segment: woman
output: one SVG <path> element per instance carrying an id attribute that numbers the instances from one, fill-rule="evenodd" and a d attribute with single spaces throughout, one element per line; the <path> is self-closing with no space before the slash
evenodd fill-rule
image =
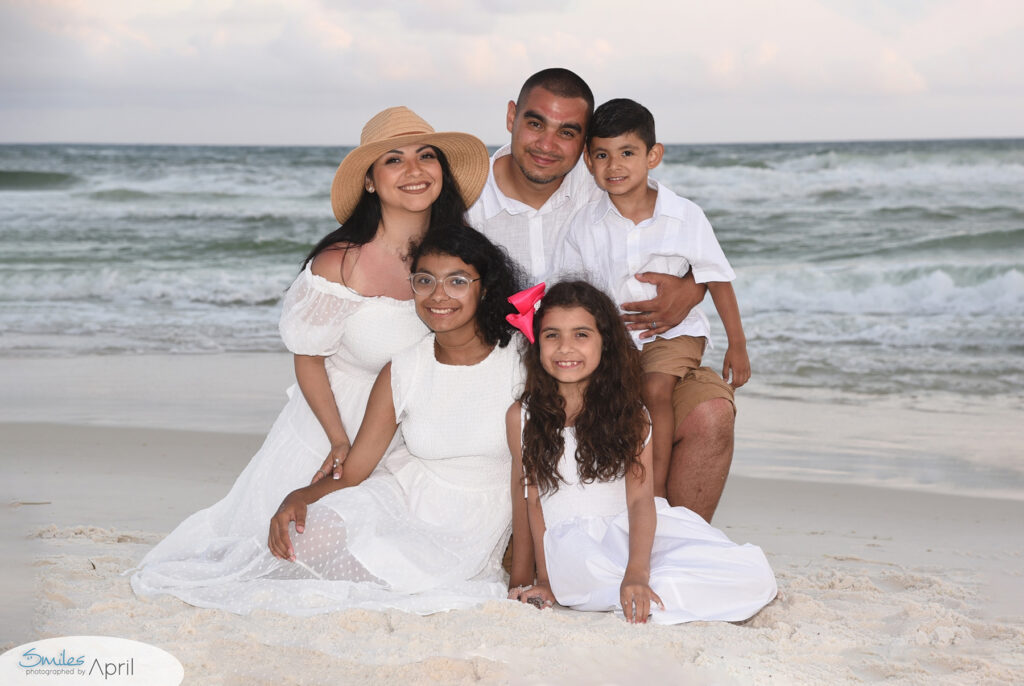
<path id="1" fill-rule="evenodd" d="M 288 389 L 289 400 L 263 445 L 222 501 L 189 517 L 145 557 L 131 583 L 137 594 L 171 593 L 197 606 L 209 603 L 195 587 L 209 587 L 238 576 L 256 562 L 265 551 L 266 523 L 285 494 L 310 481 L 319 465 L 343 459 L 360 423 L 374 379 L 393 354 L 421 339 L 428 332 L 415 313 L 408 282 L 409 246 L 432 228 L 462 222 L 465 207 L 476 199 L 487 177 L 488 159 L 485 146 L 472 135 L 457 133 L 438 133 L 406 107 L 395 107 L 377 114 L 363 128 L 360 145 L 345 157 L 335 175 L 331 193 L 333 211 L 342 226 L 319 242 L 310 254 L 285 299 L 280 328 L 285 344 L 294 353 L 298 388 Z"/>

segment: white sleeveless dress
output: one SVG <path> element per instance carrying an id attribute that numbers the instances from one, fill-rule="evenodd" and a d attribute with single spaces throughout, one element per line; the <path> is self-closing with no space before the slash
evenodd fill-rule
<path id="1" fill-rule="evenodd" d="M 777 595 L 776 579 L 761 549 L 750 544 L 737 545 L 695 513 L 683 507 L 671 507 L 664 498 L 655 498 L 657 524 L 651 557 L 650 586 L 665 603 L 665 611 L 653 606 L 651 621 L 665 625 L 700 620 L 741 621 L 754 615 Z M 565 481 L 556 492 L 540 496 L 546 530 L 543 543 L 551 589 L 559 604 L 583 611 L 622 611 L 619 592 L 629 555 L 629 527 L 624 478 L 608 482 L 580 483 L 575 456 L 577 444 L 573 428 L 564 429 L 565 450 L 557 468 Z"/>
<path id="2" fill-rule="evenodd" d="M 286 494 L 308 484 L 330 449 L 329 440 L 296 384 L 287 389 L 288 400 L 262 445 L 223 500 L 190 516 L 144 557 L 130 583 L 139 595 L 169 593 L 195 605 L 216 606 L 209 593 L 196 592 L 236 578 L 255 563 L 266 549 L 269 521 Z M 353 439 L 361 423 L 370 391 L 382 367 L 399 351 L 422 339 L 429 332 L 415 313 L 414 303 L 385 297 L 365 297 L 340 284 L 315 276 L 307 265 L 286 293 L 279 328 L 286 347 L 295 354 L 324 356 L 328 376 L 346 433 Z M 390 450 L 402 442 L 397 435 Z"/>

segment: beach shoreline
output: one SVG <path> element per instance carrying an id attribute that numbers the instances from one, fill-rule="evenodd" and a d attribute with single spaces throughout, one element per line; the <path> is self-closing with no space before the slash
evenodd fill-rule
<path id="1" fill-rule="evenodd" d="M 732 470 L 733 475 L 802 481 L 848 483 L 916 491 L 1024 500 L 1024 435 L 1018 403 L 974 398 L 956 405 L 945 398 L 936 402 L 886 397 L 840 401 L 823 393 L 776 397 L 755 379 L 737 392 L 736 450 Z M 290 353 L 256 353 L 100 355 L 52 357 L 0 357 L 0 416 L 6 422 L 17 422 L 180 430 L 265 435 L 286 400 L 285 390 L 295 382 Z"/>
<path id="2" fill-rule="evenodd" d="M 190 607 L 171 597 L 136 599 L 123 574 L 184 517 L 220 498 L 260 444 L 291 383 L 291 362 L 286 354 L 0 359 L 8 421 L 0 423 L 0 464 L 4 470 L 2 545 L 12 563 L 1 574 L 5 620 L 0 637 L 3 650 L 36 638 L 66 635 L 113 635 L 154 643 L 182 660 L 188 683 L 322 683 L 346 675 L 345 683 L 589 683 L 642 659 L 655 680 L 685 680 L 689 683 L 854 683 L 886 680 L 895 683 L 1015 683 L 1024 679 L 1024 596 L 1018 590 L 1022 579 L 1024 500 L 944 494 L 925 485 L 895 488 L 822 480 L 805 468 L 802 478 L 768 478 L 758 471 L 755 451 L 803 448 L 844 461 L 914 433 L 907 415 L 890 411 L 855 415 L 871 429 L 872 441 L 848 445 L 865 427 L 850 419 L 849 409 L 741 397 L 736 464 L 714 523 L 734 540 L 760 545 L 777 573 L 781 595 L 761 613 L 745 623 L 698 623 L 676 627 L 631 627 L 607 613 L 543 612 L 505 602 L 424 617 L 395 612 L 350 611 L 306 619 L 263 613 L 245 617 Z M 796 413 L 804 420 L 793 428 L 781 422 Z M 837 413 L 846 419 L 834 426 L 820 419 Z M 994 433 L 1003 419 L 997 413 L 986 420 Z M 941 448 L 935 437 L 914 452 Z"/>

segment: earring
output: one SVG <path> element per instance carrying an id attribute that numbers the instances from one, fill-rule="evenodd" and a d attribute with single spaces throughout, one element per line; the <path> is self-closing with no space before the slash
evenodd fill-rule
<path id="1" fill-rule="evenodd" d="M 371 193 L 371 194 L 375 192 L 375 189 L 373 185 L 367 185 L 366 188 L 367 192 Z"/>

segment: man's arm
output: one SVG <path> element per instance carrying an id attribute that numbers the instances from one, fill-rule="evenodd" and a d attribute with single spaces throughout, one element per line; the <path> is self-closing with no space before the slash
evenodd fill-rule
<path id="1" fill-rule="evenodd" d="M 657 291 L 656 297 L 649 300 L 624 303 L 622 309 L 628 312 L 622 316 L 629 329 L 642 331 L 640 338 L 649 338 L 657 334 L 663 333 L 676 326 L 688 315 L 691 309 L 701 303 L 707 291 L 707 284 L 697 284 L 691 271 L 683 277 L 660 273 L 648 272 L 637 274 L 636 278 L 642 282 L 655 284 Z"/>

